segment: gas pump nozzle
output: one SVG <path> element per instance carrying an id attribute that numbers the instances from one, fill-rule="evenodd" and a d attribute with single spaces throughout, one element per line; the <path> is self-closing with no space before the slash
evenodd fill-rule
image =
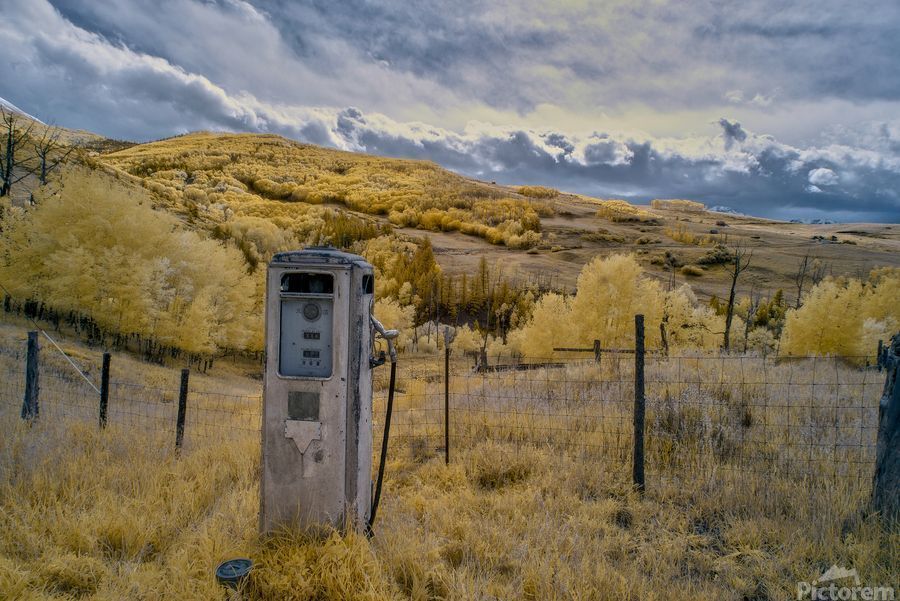
<path id="1" fill-rule="evenodd" d="M 390 357 L 392 363 L 396 363 L 397 359 L 397 353 L 393 341 L 399 335 L 399 331 L 394 329 L 386 330 L 379 320 L 373 315 L 371 315 L 371 321 L 373 326 L 376 331 L 387 343 Z"/>

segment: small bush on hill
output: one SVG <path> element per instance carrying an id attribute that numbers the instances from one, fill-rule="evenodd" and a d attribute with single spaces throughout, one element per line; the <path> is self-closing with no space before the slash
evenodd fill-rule
<path id="1" fill-rule="evenodd" d="M 676 199 L 655 199 L 651 201 L 651 207 L 655 209 L 679 210 L 687 212 L 705 212 L 706 206 L 702 203 L 690 200 Z"/>

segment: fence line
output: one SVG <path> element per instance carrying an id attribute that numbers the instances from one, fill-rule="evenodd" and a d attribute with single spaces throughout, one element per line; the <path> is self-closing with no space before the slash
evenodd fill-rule
<path id="1" fill-rule="evenodd" d="M 513 462 L 536 450 L 558 464 L 601 465 L 609 474 L 628 475 L 635 488 L 651 491 L 662 484 L 701 481 L 757 492 L 770 503 L 781 503 L 798 488 L 832 487 L 845 496 L 869 495 L 875 466 L 878 404 L 884 381 L 881 352 L 877 370 L 865 368 L 857 357 L 778 358 L 737 355 L 669 355 L 643 352 L 640 335 L 635 350 L 614 353 L 595 342 L 592 356 L 531 358 L 532 369 L 484 369 L 485 364 L 445 352 L 442 357 L 400 357 L 391 435 L 391 456 L 408 453 L 415 461 L 442 454 L 445 462 L 474 460 L 471 452 L 486 444 Z M 52 369 L 29 369 L 16 352 L 16 362 L 8 361 L 0 391 L 0 416 L 46 420 L 75 420 L 157 434 L 180 449 L 259 434 L 261 419 L 261 394 L 247 395 L 191 390 L 185 369 L 179 388 L 154 387 L 109 379 L 109 355 L 104 355 L 99 395 L 75 375 Z M 376 370 L 373 377 L 376 456 L 379 451 L 387 387 L 387 370 Z M 27 362 L 38 355 L 25 352 Z"/>

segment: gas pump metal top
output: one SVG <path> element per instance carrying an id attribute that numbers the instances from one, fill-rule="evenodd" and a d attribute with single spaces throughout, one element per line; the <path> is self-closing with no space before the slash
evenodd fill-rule
<path id="1" fill-rule="evenodd" d="M 325 525 L 362 529 L 369 516 L 371 502 L 372 456 L 372 385 L 370 360 L 372 348 L 371 312 L 374 288 L 374 269 L 362 257 L 325 247 L 314 247 L 303 250 L 276 254 L 268 266 L 266 305 L 266 359 L 262 440 L 262 466 L 260 530 L 267 533 L 285 525 L 307 529 Z"/>

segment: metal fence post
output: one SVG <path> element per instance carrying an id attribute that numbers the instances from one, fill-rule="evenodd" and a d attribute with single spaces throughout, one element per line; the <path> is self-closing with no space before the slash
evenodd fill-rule
<path id="1" fill-rule="evenodd" d="M 26 369 L 25 372 L 25 389 L 21 413 L 21 418 L 30 420 L 39 417 L 39 356 L 38 335 L 38 331 L 29 331 L 27 337 Z"/>
<path id="2" fill-rule="evenodd" d="M 110 361 L 111 357 L 110 353 L 104 353 L 102 358 L 101 381 L 100 403 L 99 410 L 99 422 L 100 428 L 105 428 L 107 424 L 107 413 L 109 393 Z"/>
<path id="3" fill-rule="evenodd" d="M 635 315 L 635 362 L 634 385 L 634 442 L 632 474 L 634 487 L 640 494 L 644 494 L 645 486 L 644 455 L 645 400 L 645 386 L 644 361 L 645 357 L 644 338 L 644 315 Z"/>
<path id="4" fill-rule="evenodd" d="M 882 397 L 879 406 L 879 420 L 877 437 L 875 475 L 873 485 L 872 504 L 875 510 L 879 511 L 888 522 L 900 521 L 900 380 L 900 334 L 896 334 L 886 349 L 883 365 L 886 375 L 886 379 Z"/>
<path id="5" fill-rule="evenodd" d="M 181 370 L 181 377 L 179 397 L 176 431 L 176 448 L 179 449 L 182 447 L 186 414 L 186 407 L 188 391 L 189 376 L 190 370 L 186 368 Z"/>
<path id="6" fill-rule="evenodd" d="M 449 465 L 450 455 L 449 412 L 449 367 L 451 350 L 449 346 L 445 344 L 444 371 L 444 432 L 445 454 L 445 465 Z"/>

